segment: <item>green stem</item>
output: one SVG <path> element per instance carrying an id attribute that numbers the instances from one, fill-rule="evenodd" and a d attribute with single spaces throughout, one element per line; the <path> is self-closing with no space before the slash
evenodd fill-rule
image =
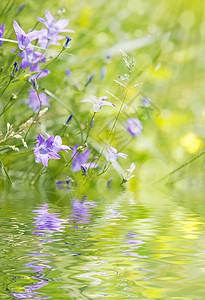
<path id="1" fill-rule="evenodd" d="M 3 162 L 1 160 L 0 162 L 1 166 L 7 178 L 9 184 L 12 185 L 12 182 L 10 177 L 7 171 L 4 166 Z"/>
<path id="2" fill-rule="evenodd" d="M 84 142 L 84 145 L 86 143 L 89 136 L 89 133 L 92 126 L 92 122 L 94 119 L 96 112 L 94 112 L 94 113 L 91 120 L 89 124 L 89 128 L 88 129 L 86 138 Z"/>
<path id="3" fill-rule="evenodd" d="M 111 135 L 114 129 L 118 119 L 119 119 L 120 114 L 122 109 L 124 105 L 125 100 L 126 100 L 127 93 L 127 89 L 126 87 L 124 98 L 122 102 L 121 103 L 120 108 L 118 112 L 117 116 L 109 133 L 106 143 L 106 145 L 109 141 Z M 103 148 L 100 153 L 100 154 L 97 159 L 96 161 L 96 165 L 97 163 L 102 155 L 102 154 L 104 150 L 104 145 Z M 91 178 L 94 171 L 94 167 L 91 173 L 89 178 Z"/>
<path id="4" fill-rule="evenodd" d="M 38 78 L 44 70 L 58 58 L 65 49 L 64 46 L 62 49 L 55 58 L 51 61 L 41 70 L 36 78 L 37 80 Z"/>
<path id="5" fill-rule="evenodd" d="M 35 122 L 38 117 L 41 110 L 42 104 L 42 102 L 40 98 L 38 90 L 37 92 L 36 90 L 38 98 L 40 105 L 39 109 L 33 121 L 29 127 L 25 135 L 24 139 L 26 142 L 26 138 L 31 128 Z"/>
<path id="6" fill-rule="evenodd" d="M 0 17 L 3 15 L 6 9 L 11 1 L 12 0 L 8 0 L 8 1 L 3 9 L 0 14 Z"/>
<path id="7" fill-rule="evenodd" d="M 36 177 L 34 181 L 30 183 L 33 185 L 35 185 L 37 182 L 40 176 L 41 174 L 42 176 L 42 172 L 44 168 L 44 167 L 43 165 Z"/>
<path id="8" fill-rule="evenodd" d="M 182 169 L 193 162 L 194 161 L 196 160 L 205 154 L 205 151 L 203 151 L 203 152 L 193 158 L 187 162 L 183 164 L 169 173 L 165 176 L 158 180 L 153 183 L 154 184 L 156 184 L 167 178 L 171 175 Z"/>

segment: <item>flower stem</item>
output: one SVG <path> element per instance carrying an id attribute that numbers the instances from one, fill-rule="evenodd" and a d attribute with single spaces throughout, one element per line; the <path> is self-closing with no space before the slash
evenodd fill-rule
<path id="1" fill-rule="evenodd" d="M 96 112 L 94 112 L 94 113 L 89 124 L 89 127 L 87 133 L 86 140 L 85 138 L 84 145 L 86 143 L 89 136 L 89 133 L 92 126 L 92 122 L 94 119 Z"/>
<path id="2" fill-rule="evenodd" d="M 42 102 L 39 95 L 38 91 L 36 91 L 37 93 L 38 98 L 40 105 L 39 109 L 34 119 L 33 120 L 33 121 L 29 127 L 25 135 L 24 139 L 26 142 L 26 138 L 31 128 L 35 122 L 38 117 L 41 110 L 42 104 Z"/>
<path id="3" fill-rule="evenodd" d="M 33 185 L 35 185 L 37 182 L 39 178 L 42 174 L 44 167 L 45 166 L 42 166 L 34 181 L 30 183 Z"/>
<path id="4" fill-rule="evenodd" d="M 10 177 L 2 161 L 0 161 L 1 166 L 6 176 L 7 180 L 10 185 L 12 185 L 12 182 Z"/>
<path id="5" fill-rule="evenodd" d="M 205 151 L 202 152 L 198 155 L 192 158 L 192 159 L 185 163 L 180 166 L 169 173 L 165 176 L 158 180 L 153 183 L 154 184 L 156 184 L 167 178 L 171 175 L 182 169 L 193 162 L 194 161 L 196 160 L 205 154 Z"/>

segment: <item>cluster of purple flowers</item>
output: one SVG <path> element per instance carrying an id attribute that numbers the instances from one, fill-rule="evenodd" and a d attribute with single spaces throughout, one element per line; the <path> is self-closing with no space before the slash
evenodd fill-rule
<path id="1" fill-rule="evenodd" d="M 37 17 L 37 20 L 45 26 L 45 27 L 39 30 L 33 30 L 28 33 L 25 32 L 16 21 L 13 21 L 13 25 L 17 40 L 19 49 L 17 54 L 21 60 L 19 66 L 16 61 L 13 65 L 13 70 L 10 78 L 14 78 L 19 70 L 29 68 L 29 82 L 33 84 L 29 91 L 29 99 L 25 100 L 30 108 L 35 112 L 39 112 L 42 106 L 50 107 L 49 98 L 45 92 L 39 92 L 37 79 L 47 76 L 51 71 L 41 67 L 41 63 L 46 63 L 46 57 L 43 53 L 36 51 L 36 48 L 41 48 L 45 49 L 52 45 L 62 45 L 58 42 L 65 38 L 66 40 L 63 47 L 66 48 L 71 39 L 69 36 L 62 35 L 65 33 L 74 33 L 74 31 L 66 28 L 70 21 L 66 19 L 59 20 L 56 22 L 50 11 L 47 10 L 44 18 Z M 85 149 L 75 144 L 74 149 L 66 145 L 62 145 L 62 139 L 58 134 L 56 137 L 47 135 L 47 140 L 40 134 L 38 134 L 36 147 L 33 148 L 35 156 L 35 161 L 38 163 L 42 163 L 44 167 L 47 167 L 49 159 L 60 159 L 58 152 L 62 151 L 73 150 L 72 157 L 72 165 L 71 170 L 74 172 L 82 171 L 83 175 L 88 175 L 88 169 L 93 169 L 99 167 L 97 163 L 98 160 L 89 161 L 91 149 Z M 113 103 L 109 102 L 107 96 L 97 97 L 92 95 L 80 101 L 91 103 L 94 113 L 87 135 L 85 142 L 86 143 L 90 128 L 93 124 L 95 114 L 101 110 L 103 106 L 116 107 Z M 132 118 L 125 120 L 125 126 L 128 132 L 131 136 L 136 137 L 142 133 L 143 127 L 142 122 L 137 118 Z M 117 151 L 117 149 L 111 146 L 104 145 L 107 150 L 106 157 L 109 165 L 113 163 L 119 158 L 121 157 L 126 159 L 128 155 Z M 132 173 L 135 167 L 133 163 L 129 169 L 125 170 L 124 181 L 126 181 L 133 177 Z M 58 187 L 65 184 L 68 190 L 71 179 L 69 176 L 66 180 L 57 182 Z M 144 108 L 149 107 L 151 102 L 151 98 L 143 98 L 141 101 Z M 0 47 L 4 39 L 2 39 L 5 29 L 5 24 L 0 25 Z M 65 70 L 67 80 L 72 73 L 69 68 Z M 86 84 L 86 87 L 93 79 L 96 73 L 93 73 L 89 78 Z M 67 126 L 73 116 L 72 113 L 64 125 Z M 87 206 L 80 204 L 86 211 Z M 12 52 L 16 52 L 15 48 Z M 36 41 L 34 46 L 33 41 Z"/>
<path id="2" fill-rule="evenodd" d="M 29 67 L 31 75 L 29 81 L 33 79 L 41 78 L 47 76 L 50 72 L 50 70 L 42 69 L 40 68 L 39 63 L 46 63 L 46 58 L 44 54 L 39 52 L 35 51 L 35 46 L 31 43 L 35 40 L 38 40 L 38 44 L 43 48 L 47 48 L 51 45 L 60 45 L 59 41 L 66 38 L 66 42 L 63 47 L 67 47 L 67 45 L 71 39 L 69 36 L 59 35 L 59 33 L 74 33 L 74 31 L 66 28 L 69 23 L 69 20 L 65 19 L 60 20 L 56 22 L 54 18 L 51 13 L 47 10 L 45 14 L 45 19 L 38 17 L 37 18 L 39 22 L 43 23 L 46 27 L 39 30 L 34 30 L 26 34 L 24 31 L 16 21 L 13 21 L 13 25 L 17 40 L 20 51 L 18 54 L 22 59 L 19 66 L 19 69 L 24 69 Z M 40 106 L 40 102 L 35 92 L 32 88 L 29 92 L 29 100 L 25 100 L 34 111 L 39 110 Z M 41 93 L 40 97 L 42 105 L 49 106 L 49 99 L 45 93 Z M 5 28 L 5 24 L 0 26 L 0 38 L 2 38 Z M 0 47 L 2 43 L 0 39 Z M 11 74 L 14 76 L 14 72 Z"/>

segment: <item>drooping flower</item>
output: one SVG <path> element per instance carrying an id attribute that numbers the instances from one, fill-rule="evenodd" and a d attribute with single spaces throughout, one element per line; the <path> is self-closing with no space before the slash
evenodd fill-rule
<path id="1" fill-rule="evenodd" d="M 41 62 L 45 63 L 46 62 L 46 58 L 42 53 L 36 52 L 34 51 L 34 47 L 31 45 L 29 45 L 25 50 L 24 49 L 20 55 L 22 58 L 22 60 L 20 64 L 20 68 L 23 69 L 33 65 L 35 65 Z"/>
<path id="2" fill-rule="evenodd" d="M 4 33 L 5 28 L 5 24 L 2 24 L 0 27 L 0 38 L 2 38 Z M 3 41 L 0 40 L 0 47 L 2 45 Z"/>
<path id="3" fill-rule="evenodd" d="M 39 31 L 37 31 L 35 30 L 27 34 L 26 34 L 16 21 L 13 21 L 13 25 L 16 35 L 18 43 L 19 49 L 24 50 L 29 46 L 30 46 L 31 41 L 32 41 L 38 38 L 39 36 Z"/>
<path id="4" fill-rule="evenodd" d="M 38 94 L 32 87 L 29 92 L 29 99 L 25 100 L 28 104 L 29 107 L 35 112 L 37 112 L 40 108 L 40 103 L 39 98 L 40 98 L 42 105 L 45 106 L 49 107 L 50 106 L 49 102 L 50 98 L 49 99 L 45 93 L 42 93 L 44 92 Z"/>
<path id="5" fill-rule="evenodd" d="M 142 122 L 137 118 L 129 118 L 125 123 L 127 131 L 133 136 L 137 136 L 141 134 L 143 129 Z"/>
<path id="6" fill-rule="evenodd" d="M 35 156 L 35 161 L 38 163 L 43 163 L 43 166 L 48 166 L 48 160 L 52 158 L 55 159 L 60 159 L 60 157 L 58 154 L 59 151 L 63 151 L 67 152 L 67 150 L 73 149 L 69 147 L 61 144 L 62 142 L 61 137 L 59 140 L 59 136 L 54 137 L 53 135 L 51 136 L 46 140 L 44 138 L 41 134 L 38 134 L 37 139 L 37 143 L 36 147 L 33 148 Z"/>
<path id="7" fill-rule="evenodd" d="M 87 162 L 89 158 L 90 153 L 90 149 L 85 150 L 85 151 L 80 154 L 77 152 L 78 146 L 79 145 L 75 145 L 72 156 L 73 157 L 73 161 L 72 168 L 71 168 L 73 172 L 77 172 L 77 171 L 81 170 L 81 166 L 82 166 L 87 169 L 92 168 L 97 168 L 98 166 L 99 165 L 93 162 Z"/>
<path id="8" fill-rule="evenodd" d="M 69 23 L 69 20 L 63 19 L 56 22 L 50 11 L 47 10 L 45 14 L 45 15 L 46 20 L 37 16 L 38 21 L 44 24 L 47 28 L 48 29 L 43 28 L 41 31 L 41 35 L 39 37 L 39 43 L 41 47 L 46 48 L 50 45 L 60 45 L 60 43 L 58 43 L 58 40 L 64 39 L 66 37 L 61 35 L 59 37 L 58 35 L 59 33 L 64 32 L 73 32 L 74 34 L 74 31 L 69 29 L 65 29 Z M 68 38 L 67 41 L 68 42 L 69 42 Z"/>
<path id="9" fill-rule="evenodd" d="M 102 107 L 104 105 L 111 106 L 115 107 L 115 105 L 105 100 L 109 99 L 106 97 L 108 96 L 104 96 L 97 98 L 96 96 L 92 95 L 90 96 L 86 99 L 79 101 L 82 102 L 88 102 L 92 103 L 94 112 L 98 112 Z"/>
<path id="10" fill-rule="evenodd" d="M 109 160 L 111 163 L 115 161 L 120 157 L 122 157 L 126 159 L 128 155 L 123 153 L 117 153 L 117 149 L 113 147 L 106 145 L 104 146 L 107 148 L 108 152 Z"/>

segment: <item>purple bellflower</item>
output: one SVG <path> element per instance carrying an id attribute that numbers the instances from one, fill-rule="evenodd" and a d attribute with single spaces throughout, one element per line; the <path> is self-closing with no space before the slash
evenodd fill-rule
<path id="1" fill-rule="evenodd" d="M 62 139 L 58 134 L 54 139 L 52 147 L 52 150 L 56 152 L 63 151 L 65 151 L 67 154 L 67 150 L 72 150 L 74 149 L 66 145 L 62 145 Z M 48 134 L 46 135 L 49 137 L 51 137 Z"/>
<path id="2" fill-rule="evenodd" d="M 39 99 L 40 98 L 41 101 L 43 106 L 45 106 L 49 107 L 50 105 L 48 101 L 50 100 L 45 93 L 39 93 L 39 97 L 38 96 L 37 92 L 32 88 L 31 88 L 29 92 L 29 99 L 25 100 L 28 104 L 28 106 L 32 109 L 33 109 L 34 112 L 37 112 L 40 108 L 40 103 Z"/>
<path id="3" fill-rule="evenodd" d="M 22 58 L 22 60 L 20 64 L 20 68 L 23 69 L 33 65 L 35 65 L 41 62 L 45 63 L 46 62 L 46 58 L 42 53 L 36 52 L 35 53 L 34 49 L 32 45 L 29 45 L 25 50 L 24 49 L 20 55 Z"/>
<path id="4" fill-rule="evenodd" d="M 0 27 L 0 38 L 2 38 L 4 33 L 5 28 L 5 24 L 2 24 Z M 0 40 L 0 47 L 2 45 L 3 41 Z"/>
<path id="5" fill-rule="evenodd" d="M 68 68 L 66 68 L 65 71 L 67 77 L 70 77 L 72 74 L 71 70 Z"/>
<path id="6" fill-rule="evenodd" d="M 51 73 L 51 71 L 46 69 L 40 69 L 39 65 L 37 64 L 33 65 L 31 65 L 30 68 L 30 72 L 39 72 L 35 74 L 34 74 L 29 77 L 29 81 L 33 79 L 31 78 L 36 79 L 46 77 L 47 75 Z"/>
<path id="7" fill-rule="evenodd" d="M 18 45 L 20 50 L 24 50 L 29 46 L 30 46 L 31 41 L 32 41 L 38 38 L 39 36 L 39 31 L 35 31 L 35 30 L 27 34 L 26 34 L 16 21 L 13 21 L 13 25 L 16 35 L 18 43 Z"/>
<path id="8" fill-rule="evenodd" d="M 87 162 L 89 158 L 90 153 L 90 149 L 85 150 L 85 151 L 80 154 L 77 152 L 78 146 L 79 145 L 75 145 L 72 156 L 73 157 L 73 161 L 72 168 L 71 168 L 73 172 L 76 172 L 80 170 L 82 166 L 87 169 L 92 168 L 97 168 L 98 166 L 99 165 L 93 162 Z"/>
<path id="9" fill-rule="evenodd" d="M 107 96 L 103 96 L 98 98 L 96 96 L 92 95 L 90 96 L 86 99 L 79 101 L 82 102 L 88 102 L 92 103 L 94 112 L 98 112 L 102 107 L 104 105 L 112 106 L 115 107 L 115 105 L 107 101 L 105 100 L 107 100 Z"/>
<path id="10" fill-rule="evenodd" d="M 48 29 L 42 28 L 44 29 L 40 30 L 41 34 L 39 37 L 39 43 L 41 47 L 46 48 L 50 45 L 60 45 L 60 43 L 58 43 L 58 40 L 61 40 L 65 38 L 65 36 L 58 36 L 59 33 L 64 32 L 73 32 L 74 34 L 74 31 L 69 29 L 65 29 L 65 27 L 67 27 L 69 23 L 69 20 L 63 19 L 56 22 L 55 21 L 55 20 L 51 13 L 47 10 L 45 14 L 45 19 L 38 17 L 37 16 L 38 21 L 44 24 L 47 28 Z M 67 43 L 71 40 L 67 39 Z"/>
<path id="11" fill-rule="evenodd" d="M 150 106 L 151 100 L 150 98 L 146 97 L 147 98 L 142 98 L 141 100 L 142 106 L 146 108 Z"/>
<path id="12" fill-rule="evenodd" d="M 38 163 L 43 163 L 43 166 L 48 166 L 48 160 L 52 158 L 55 159 L 60 159 L 60 157 L 58 154 L 59 151 L 63 151 L 67 152 L 67 150 L 73 149 L 65 145 L 62 145 L 62 140 L 60 136 L 56 136 L 55 139 L 53 135 L 51 136 L 46 140 L 44 138 L 41 134 L 38 134 L 37 139 L 37 143 L 36 147 L 33 148 L 35 156 L 35 161 Z"/>
<path id="13" fill-rule="evenodd" d="M 135 137 L 141 134 L 143 129 L 142 122 L 137 118 L 130 118 L 128 119 L 127 119 L 125 123 L 127 131 L 133 136 L 135 136 Z"/>
<path id="14" fill-rule="evenodd" d="M 111 163 L 115 161 L 120 157 L 122 157 L 126 159 L 128 155 L 123 153 L 117 153 L 117 149 L 113 147 L 106 145 L 104 146 L 107 148 L 109 157 L 109 160 Z"/>

